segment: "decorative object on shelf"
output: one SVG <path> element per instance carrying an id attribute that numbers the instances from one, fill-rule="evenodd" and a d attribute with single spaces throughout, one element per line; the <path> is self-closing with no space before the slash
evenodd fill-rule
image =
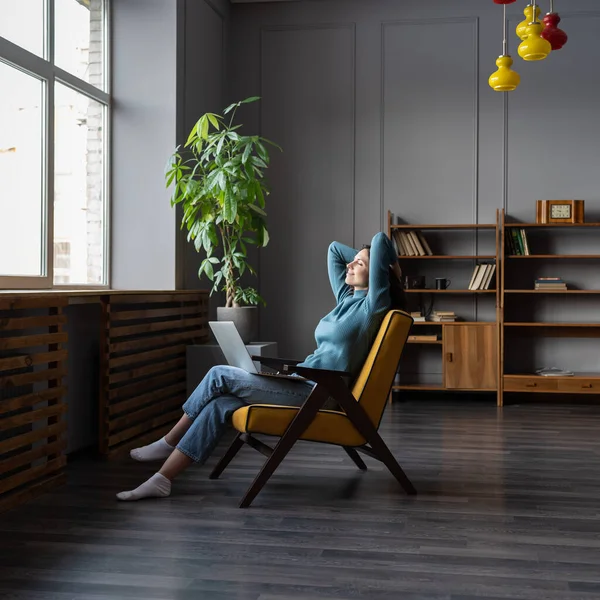
<path id="1" fill-rule="evenodd" d="M 550 43 L 553 51 L 561 49 L 568 40 L 567 34 L 561 29 L 558 26 L 561 20 L 559 15 L 554 10 L 554 0 L 550 0 L 550 12 L 545 15 L 543 22 L 545 26 L 541 36 Z"/>
<path id="2" fill-rule="evenodd" d="M 425 276 L 406 276 L 404 281 L 404 285 L 405 289 L 425 289 Z"/>
<path id="3" fill-rule="evenodd" d="M 442 290 L 449 288 L 451 284 L 451 280 L 446 278 L 435 278 L 435 289 Z"/>
<path id="4" fill-rule="evenodd" d="M 538 20 L 539 9 L 536 5 L 536 0 L 533 0 L 533 4 L 535 19 L 529 23 L 525 31 L 525 37 L 519 46 L 518 51 L 520 57 L 527 61 L 537 61 L 545 59 L 549 55 L 552 50 L 551 44 L 541 36 L 544 27 Z"/>
<path id="5" fill-rule="evenodd" d="M 563 223 L 570 223 L 575 224 L 580 223 L 584 223 L 584 200 L 536 200 L 536 223 L 542 224 Z"/>
<path id="6" fill-rule="evenodd" d="M 544 368 L 536 370 L 536 374 L 547 377 L 555 377 L 574 376 L 574 373 L 572 371 L 566 370 L 556 367 L 544 367 Z"/>
<path id="7" fill-rule="evenodd" d="M 514 91 L 518 86 L 520 82 L 520 75 L 511 69 L 513 62 L 512 57 L 508 54 L 507 47 L 506 16 L 506 4 L 511 2 L 500 2 L 494 0 L 496 3 L 503 4 L 503 52 L 501 56 L 497 58 L 496 63 L 499 69 L 490 75 L 488 82 L 490 86 L 494 91 L 503 92 Z"/>
<path id="8" fill-rule="evenodd" d="M 516 28 L 516 33 L 519 38 L 523 41 L 527 36 L 527 28 L 530 23 L 538 20 L 540 13 L 540 7 L 535 5 L 535 19 L 534 16 L 534 8 L 535 2 L 532 4 L 528 4 L 524 10 L 525 19 L 518 24 Z"/>

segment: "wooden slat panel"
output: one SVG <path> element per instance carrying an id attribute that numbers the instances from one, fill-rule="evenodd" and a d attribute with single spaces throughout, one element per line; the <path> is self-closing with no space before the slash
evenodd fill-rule
<path id="1" fill-rule="evenodd" d="M 181 409 L 181 397 L 170 397 L 158 403 L 150 405 L 143 409 L 136 411 L 115 419 L 111 420 L 111 427 L 115 432 L 129 426 L 140 423 L 142 420 L 145 426 L 149 418 L 167 413 L 172 413 L 174 410 L 179 409 L 179 417 L 183 416 Z"/>
<path id="2" fill-rule="evenodd" d="M 0 461 L 0 474 L 2 474 L 22 466 L 33 462 L 49 455 L 59 453 L 66 449 L 66 439 L 62 439 L 52 444 L 45 445 L 30 451 L 18 454 L 7 459 Z"/>
<path id="3" fill-rule="evenodd" d="M 42 402 L 56 400 L 61 398 L 66 394 L 67 386 L 63 386 L 59 387 L 53 388 L 38 392 L 0 401 L 0 415 L 8 412 L 35 405 Z"/>
<path id="4" fill-rule="evenodd" d="M 28 433 L 10 438 L 0 443 L 0 454 L 19 448 L 50 437 L 59 435 L 66 430 L 66 423 L 63 421 L 42 429 L 38 429 Z"/>
<path id="5" fill-rule="evenodd" d="M 129 400 L 111 404 L 108 411 L 110 416 L 115 415 L 132 410 L 138 407 L 141 407 L 148 403 L 158 401 L 175 394 L 180 394 L 185 398 L 186 382 L 181 382 L 174 385 L 170 386 L 145 394 L 137 396 Z"/>
<path id="6" fill-rule="evenodd" d="M 167 423 L 153 429 L 148 430 L 133 438 L 112 446 L 107 454 L 108 458 L 113 459 L 117 458 L 127 453 L 130 449 L 139 447 L 155 441 L 163 437 L 172 427 L 173 423 Z"/>
<path id="7" fill-rule="evenodd" d="M 145 333 L 158 332 L 167 330 L 190 329 L 200 326 L 205 322 L 205 318 L 196 318 L 194 319 L 172 319 L 167 321 L 153 322 L 121 327 L 112 327 L 110 331 L 110 337 L 111 341 L 121 337 Z"/>
<path id="8" fill-rule="evenodd" d="M 48 475 L 63 468 L 66 463 L 66 456 L 59 456 L 59 457 L 46 463 L 47 464 L 28 469 L 16 475 L 0 480 L 0 493 L 5 493 L 15 488 L 27 483 Z"/>
<path id="9" fill-rule="evenodd" d="M 169 369 L 175 369 L 184 368 L 186 365 L 186 358 L 184 357 L 172 359 L 173 360 L 162 361 L 158 363 L 124 371 L 116 373 L 111 373 L 109 376 L 109 385 L 119 383 L 144 376 L 161 373 Z"/>
<path id="10" fill-rule="evenodd" d="M 11 375 L 3 377 L 0 377 L 0 389 L 7 387 L 24 385 L 36 382 L 59 380 L 66 376 L 67 372 L 66 366 L 28 373 Z"/>
<path id="11" fill-rule="evenodd" d="M 0 431 L 9 429 L 53 417 L 59 416 L 65 413 L 67 409 L 67 405 L 63 403 L 24 413 L 0 420 Z"/>
<path id="12" fill-rule="evenodd" d="M 156 349 L 160 347 L 164 347 L 175 342 L 190 341 L 193 339 L 201 339 L 208 336 L 208 326 L 197 329 L 193 331 L 189 331 L 161 336 L 154 336 L 140 340 L 122 341 L 109 344 L 108 351 L 110 354 L 145 349 Z"/>
<path id="13" fill-rule="evenodd" d="M 111 322 L 116 321 L 143 319 L 153 319 L 171 316 L 179 316 L 183 315 L 196 314 L 199 312 L 197 306 L 167 308 L 146 309 L 138 310 L 126 310 L 113 312 L 109 313 L 109 318 Z"/>
<path id="14" fill-rule="evenodd" d="M 137 394 L 166 385 L 171 385 L 179 381 L 185 380 L 186 374 L 185 369 L 158 376 L 155 376 L 144 381 L 128 384 L 118 388 L 108 390 L 108 396 L 111 402 L 120 399 L 124 399 L 132 395 Z"/>
<path id="15" fill-rule="evenodd" d="M 17 356 L 5 358 L 0 358 L 0 371 L 20 368 L 52 362 L 58 362 L 66 360 L 67 356 L 67 350 L 62 350 L 55 352 L 45 352 L 34 354 L 25 354 Z"/>
<path id="16" fill-rule="evenodd" d="M 133 296 L 126 293 L 102 297 L 103 307 L 101 349 L 103 356 L 101 363 L 100 450 L 106 455 L 112 455 L 139 444 L 141 440 L 168 426 L 181 416 L 181 404 L 185 401 L 186 379 L 186 347 L 189 343 L 205 341 L 208 337 L 208 292 L 202 291 L 190 293 L 167 292 L 149 293 Z"/>
<path id="17" fill-rule="evenodd" d="M 66 316 L 61 314 L 57 315 L 28 317 L 20 317 L 0 318 L 0 331 L 5 330 L 21 330 L 25 329 L 61 325 L 66 323 Z"/>
<path id="18" fill-rule="evenodd" d="M 4 298 L 0 295 L 0 310 L 12 310 L 38 308 L 55 307 L 63 307 L 67 306 L 69 300 L 68 296 L 41 297 L 37 296 L 22 296 L 10 298 Z"/>
<path id="19" fill-rule="evenodd" d="M 154 350 L 133 354 L 117 358 L 111 358 L 109 361 L 109 368 L 112 369 L 134 364 L 148 362 L 154 359 L 162 359 L 169 357 L 180 355 L 185 355 L 186 351 L 186 345 L 182 344 L 178 345 L 170 346 Z"/>
<path id="20" fill-rule="evenodd" d="M 29 347 L 34 347 L 43 345 L 56 344 L 69 341 L 67 333 L 51 333 L 49 334 L 44 334 L 28 336 L 14 337 L 0 338 L 0 349 L 11 349 Z"/>
<path id="21" fill-rule="evenodd" d="M 154 428 L 167 423 L 173 423 L 181 417 L 181 409 L 177 409 L 170 412 L 152 419 L 144 423 L 139 424 L 120 432 L 113 434 L 109 437 L 109 447 L 116 445 L 123 441 L 131 439 Z"/>
<path id="22" fill-rule="evenodd" d="M 0 513 L 20 505 L 34 498 L 60 486 L 66 484 L 66 475 L 62 471 L 61 473 L 44 478 L 38 482 L 32 484 L 26 489 L 11 493 L 0 499 Z"/>
<path id="23" fill-rule="evenodd" d="M 173 293 L 138 295 L 110 295 L 110 302 L 111 306 L 123 304 L 146 304 L 155 303 L 178 302 L 190 302 L 198 300 L 207 300 L 208 296 L 207 292 L 196 292 L 186 293 L 177 292 Z"/>

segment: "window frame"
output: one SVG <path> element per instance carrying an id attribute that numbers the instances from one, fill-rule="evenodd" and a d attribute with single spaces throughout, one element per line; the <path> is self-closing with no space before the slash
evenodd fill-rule
<path id="1" fill-rule="evenodd" d="M 104 40 L 104 91 L 98 88 L 54 64 L 55 14 L 55 0 L 45 0 L 45 33 L 43 58 L 0 36 L 0 61 L 42 81 L 44 86 L 43 134 L 42 205 L 42 263 L 46 271 L 40 276 L 14 276 L 0 275 L 0 290 L 17 289 L 110 289 L 111 195 L 111 138 L 112 114 L 111 81 L 111 20 L 110 16 L 111 0 L 103 0 L 104 8 L 103 22 Z M 100 285 L 89 284 L 54 284 L 53 246 L 54 230 L 54 143 L 55 85 L 58 82 L 104 105 L 103 152 L 103 242 L 104 246 L 103 261 L 104 282 Z"/>

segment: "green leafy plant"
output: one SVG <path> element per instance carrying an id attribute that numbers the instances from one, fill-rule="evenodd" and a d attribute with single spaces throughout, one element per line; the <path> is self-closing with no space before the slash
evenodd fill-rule
<path id="1" fill-rule="evenodd" d="M 265 247 L 270 239 L 266 227 L 265 197 L 269 192 L 264 179 L 264 172 L 269 164 L 268 144 L 280 149 L 276 144 L 260 136 L 249 136 L 238 133 L 242 125 L 234 125 L 235 114 L 241 105 L 257 101 L 260 97 L 251 97 L 226 107 L 222 115 L 211 113 L 202 115 L 192 129 L 182 151 L 177 147 L 169 162 L 165 175 L 167 187 L 173 186 L 171 205 L 181 204 L 183 212 L 181 227 L 188 230 L 188 241 L 193 241 L 197 251 L 205 250 L 206 256 L 199 267 L 198 276 L 204 274 L 214 283 L 210 294 L 219 289 L 226 291 L 226 307 L 235 307 L 245 304 L 254 305 L 264 301 L 253 287 L 241 288 L 240 279 L 246 271 L 257 275 L 247 259 L 247 244 Z M 213 255 L 218 247 L 222 248 L 221 257 Z"/>

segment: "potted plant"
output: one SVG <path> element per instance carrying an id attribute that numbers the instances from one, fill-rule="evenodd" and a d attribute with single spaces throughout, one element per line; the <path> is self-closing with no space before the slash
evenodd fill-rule
<path id="1" fill-rule="evenodd" d="M 226 295 L 226 306 L 217 308 L 217 320 L 233 320 L 245 343 L 256 339 L 258 326 L 258 302 L 265 303 L 254 287 L 242 287 L 240 280 L 246 271 L 256 275 L 247 258 L 247 244 L 265 247 L 269 240 L 266 224 L 265 199 L 269 192 L 264 179 L 264 173 L 269 164 L 268 144 L 280 149 L 277 145 L 258 135 L 244 135 L 240 132 L 241 124 L 234 124 L 236 113 L 241 105 L 257 101 L 260 97 L 251 97 L 226 107 L 222 115 L 211 113 L 203 114 L 193 127 L 183 148 L 177 147 L 169 162 L 166 173 L 166 187 L 173 187 L 171 205 L 181 204 L 182 212 L 181 228 L 186 227 L 188 232 L 187 239 L 193 242 L 197 252 L 204 251 L 206 255 L 198 270 L 199 277 L 206 275 L 213 283 L 210 294 L 222 289 Z"/>

